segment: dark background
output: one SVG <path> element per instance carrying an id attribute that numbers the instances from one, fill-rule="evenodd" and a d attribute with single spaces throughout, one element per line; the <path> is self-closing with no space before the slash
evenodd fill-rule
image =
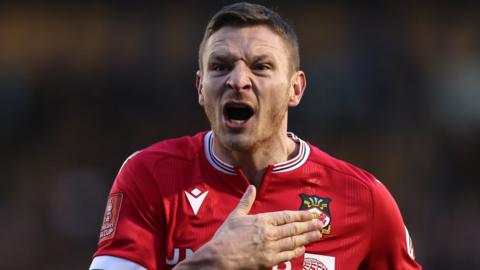
<path id="1" fill-rule="evenodd" d="M 122 1 L 91 2 L 72 1 L 67 4 L 46 4 L 34 3 L 0 4 L 0 240 L 0 260 L 2 269 L 87 269 L 95 249 L 107 194 L 114 178 L 123 161 L 132 153 L 162 139 L 193 134 L 209 127 L 197 102 L 194 76 L 197 66 L 197 48 L 208 20 L 227 1 L 200 3 L 178 1 L 150 4 Z M 415 2 L 386 2 L 375 4 L 341 2 L 336 4 L 295 1 L 283 2 L 262 2 L 278 10 L 297 30 L 301 46 L 302 68 L 307 73 L 308 87 L 301 106 L 291 111 L 289 129 L 329 153 L 374 173 L 390 190 L 396 199 L 415 243 L 417 259 L 427 269 L 479 269 L 480 187 L 476 170 L 480 161 L 480 13 L 478 5 L 420 4 Z"/>

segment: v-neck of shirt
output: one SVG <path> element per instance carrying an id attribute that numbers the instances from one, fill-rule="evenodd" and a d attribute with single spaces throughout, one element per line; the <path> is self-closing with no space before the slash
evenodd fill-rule
<path id="1" fill-rule="evenodd" d="M 221 178 L 234 178 L 235 183 L 230 182 L 226 184 L 233 185 L 237 189 L 243 193 L 244 189 L 251 183 L 244 174 L 240 167 L 232 165 L 222 160 L 217 156 L 215 154 L 213 150 L 213 142 L 214 136 L 211 130 L 204 135 L 204 154 L 209 164 L 220 174 Z M 308 159 L 310 152 L 310 146 L 293 133 L 289 132 L 286 135 L 299 145 L 299 150 L 296 156 L 286 161 L 268 166 L 266 169 L 259 188 L 257 192 L 259 196 L 266 187 L 268 186 L 272 176 L 280 176 L 279 174 L 293 171 L 305 164 Z M 241 183 L 238 183 L 239 179 Z"/>

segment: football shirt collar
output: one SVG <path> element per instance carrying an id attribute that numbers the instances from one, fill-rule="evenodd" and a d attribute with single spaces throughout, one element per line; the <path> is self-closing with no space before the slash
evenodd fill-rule
<path id="1" fill-rule="evenodd" d="M 308 144 L 299 138 L 294 134 L 288 131 L 287 136 L 300 145 L 299 150 L 297 155 L 291 159 L 284 162 L 278 163 L 273 166 L 272 173 L 279 173 L 291 171 L 301 166 L 305 163 L 308 158 L 310 152 L 310 148 Z M 232 175 L 236 175 L 237 173 L 234 166 L 223 161 L 218 157 L 215 154 L 213 150 L 213 131 L 208 131 L 204 138 L 204 144 L 205 154 L 208 161 L 214 168 L 226 174 Z"/>

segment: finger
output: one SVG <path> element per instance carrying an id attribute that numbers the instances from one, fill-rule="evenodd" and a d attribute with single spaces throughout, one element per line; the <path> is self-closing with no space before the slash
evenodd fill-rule
<path id="1" fill-rule="evenodd" d="M 284 251 L 293 250 L 299 247 L 307 245 L 314 242 L 319 241 L 322 237 L 322 235 L 320 231 L 316 230 L 312 231 L 302 234 L 281 239 L 276 242 L 275 241 L 274 248 L 275 248 L 280 251 Z"/>
<path id="2" fill-rule="evenodd" d="M 246 190 L 235 209 L 231 212 L 230 217 L 234 217 L 242 215 L 247 215 L 249 212 L 255 200 L 256 194 L 256 190 L 255 186 L 251 185 L 249 185 Z"/>
<path id="3" fill-rule="evenodd" d="M 312 231 L 320 231 L 323 227 L 321 221 L 317 219 L 313 219 L 313 220 L 301 222 L 295 222 L 282 225 L 278 226 L 272 228 L 272 235 L 275 240 L 280 239 L 301 234 Z"/>
<path id="4" fill-rule="evenodd" d="M 285 210 L 287 211 L 283 211 L 268 213 L 264 215 L 271 225 L 281 225 L 294 222 L 308 221 L 313 219 L 313 217 L 311 213 L 307 211 L 293 211 Z"/>
<path id="5" fill-rule="evenodd" d="M 273 261 L 274 261 L 274 265 L 276 265 L 283 262 L 289 261 L 295 258 L 299 257 L 305 253 L 305 247 L 303 246 L 299 247 L 298 247 L 293 250 L 290 250 L 277 253 Z"/>

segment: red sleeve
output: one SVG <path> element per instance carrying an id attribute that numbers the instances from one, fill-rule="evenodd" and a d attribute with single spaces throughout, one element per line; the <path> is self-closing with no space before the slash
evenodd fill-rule
<path id="1" fill-rule="evenodd" d="M 387 270 L 406 270 L 421 269 L 421 267 L 415 260 L 412 241 L 405 226 L 399 209 L 395 201 L 384 185 L 377 181 L 373 185 L 373 211 L 372 230 L 371 235 L 372 239 L 369 253 L 367 267 L 362 269 Z"/>
<path id="2" fill-rule="evenodd" d="M 150 270 L 157 269 L 157 265 L 160 265 L 160 258 L 164 258 L 163 244 L 164 226 L 162 222 L 164 215 L 161 205 L 161 197 L 153 178 L 151 170 L 141 156 L 134 154 L 125 162 L 115 180 L 110 193 L 100 234 L 97 251 L 93 256 L 108 255 L 123 258 L 137 263 Z"/>

